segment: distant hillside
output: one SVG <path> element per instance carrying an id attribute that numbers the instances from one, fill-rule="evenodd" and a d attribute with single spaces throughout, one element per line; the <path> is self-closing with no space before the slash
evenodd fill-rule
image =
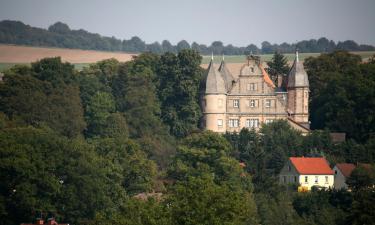
<path id="1" fill-rule="evenodd" d="M 182 49 L 191 48 L 196 50 L 205 55 L 209 54 L 242 55 L 252 52 L 259 54 L 269 54 L 275 51 L 279 51 L 283 53 L 292 53 L 297 48 L 302 52 L 311 53 L 330 52 L 337 49 L 352 51 L 375 51 L 375 46 L 359 44 L 351 40 L 336 43 L 323 37 L 317 40 L 315 39 L 301 41 L 296 44 L 283 43 L 281 44 L 272 44 L 266 41 L 263 42 L 261 48 L 253 44 L 243 47 L 237 47 L 230 44 L 225 46 L 221 41 L 215 41 L 209 46 L 194 42 L 190 45 L 187 41 L 183 40 L 177 43 L 177 45 L 172 45 L 168 40 L 164 40 L 161 44 L 158 41 L 147 45 L 143 40 L 138 37 L 133 37 L 129 40 L 121 40 L 114 37 L 106 37 L 95 33 L 91 33 L 82 29 L 76 30 L 71 30 L 68 25 L 58 22 L 52 25 L 47 29 L 32 27 L 21 22 L 5 20 L 0 22 L 0 43 L 36 46 L 67 48 L 90 50 L 113 51 L 131 52 L 136 53 L 149 51 L 154 53 L 173 52 L 177 52 Z"/>

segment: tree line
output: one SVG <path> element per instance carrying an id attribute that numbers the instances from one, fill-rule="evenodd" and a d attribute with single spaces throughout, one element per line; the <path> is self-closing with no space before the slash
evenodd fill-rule
<path id="1" fill-rule="evenodd" d="M 92 64 L 81 71 L 75 70 L 72 64 L 63 62 L 58 57 L 42 59 L 29 65 L 17 65 L 7 70 L 0 86 L 0 204 L 1 224 L 18 224 L 22 222 L 30 222 L 37 216 L 54 215 L 58 221 L 73 224 L 164 224 L 369 224 L 374 220 L 373 211 L 374 191 L 366 189 L 375 183 L 373 173 L 358 171 L 352 179 L 353 192 L 339 191 L 296 193 L 296 186 L 279 186 L 277 175 L 289 156 L 325 156 L 333 166 L 337 162 L 360 162 L 374 164 L 375 136 L 367 135 L 372 128 L 362 123 L 373 120 L 371 116 L 363 118 L 362 114 L 354 114 L 360 135 L 349 135 L 349 140 L 340 144 L 333 144 L 329 136 L 330 124 L 336 117 L 327 117 L 321 125 L 325 129 L 314 131 L 306 136 L 290 127 L 286 121 L 278 121 L 262 126 L 260 133 L 245 129 L 238 133 L 219 134 L 200 130 L 199 123 L 201 116 L 198 99 L 201 81 L 205 75 L 200 66 L 202 58 L 197 51 L 184 49 L 176 54 L 168 52 L 161 55 L 150 53 L 139 54 L 133 61 L 121 63 L 112 58 Z M 353 66 L 361 63 L 349 60 L 353 54 L 337 52 L 317 57 L 318 62 L 325 63 L 325 57 L 333 58 L 341 56 L 340 60 L 332 61 L 340 70 L 336 72 L 346 79 Z M 365 64 L 367 69 L 357 76 L 374 77 L 373 61 Z M 354 106 L 342 101 L 339 109 L 348 111 Z M 365 88 L 371 94 L 359 93 L 366 100 L 371 100 L 373 88 Z M 310 64 L 308 71 L 318 71 L 322 64 Z M 354 63 L 348 67 L 342 66 L 339 62 Z M 319 75 L 313 75 L 311 79 L 321 80 Z M 337 92 L 321 93 L 326 97 Z M 373 105 L 366 105 L 368 110 L 374 110 Z"/>
<path id="2" fill-rule="evenodd" d="M 215 41 L 209 46 L 195 42 L 190 44 L 185 40 L 181 40 L 175 45 L 171 44 L 168 40 L 164 40 L 160 43 L 156 41 L 152 43 L 147 44 L 140 37 L 135 36 L 128 40 L 121 40 L 114 37 L 106 37 L 95 33 L 91 33 L 82 29 L 76 30 L 71 30 L 68 25 L 60 22 L 55 23 L 47 29 L 32 27 L 21 22 L 5 20 L 0 22 L 0 43 L 39 46 L 96 50 L 109 51 L 119 51 L 136 53 L 149 52 L 160 54 L 167 52 L 176 53 L 183 49 L 193 49 L 205 55 L 211 54 L 240 55 L 248 54 L 251 52 L 259 54 L 271 54 L 276 51 L 283 53 L 293 53 L 297 47 L 301 52 L 314 53 L 331 52 L 335 50 L 358 51 L 374 51 L 375 47 L 370 45 L 363 44 L 359 44 L 351 40 L 335 42 L 324 37 L 317 39 L 305 40 L 290 44 L 291 43 L 272 44 L 266 41 L 262 42 L 260 47 L 250 44 L 244 47 L 237 47 L 230 44 L 226 45 L 220 41 Z"/>

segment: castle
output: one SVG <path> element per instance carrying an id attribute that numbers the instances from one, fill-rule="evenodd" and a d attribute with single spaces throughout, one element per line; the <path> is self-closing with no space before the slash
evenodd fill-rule
<path id="1" fill-rule="evenodd" d="M 262 65 L 259 56 L 249 55 L 247 58 L 247 63 L 242 66 L 239 74 L 235 76 L 229 71 L 223 58 L 220 66 L 216 69 L 212 58 L 207 70 L 207 74 L 202 81 L 201 86 L 201 90 L 200 101 L 203 114 L 202 125 L 204 129 L 222 133 L 227 132 L 239 132 L 242 128 L 246 128 L 258 130 L 264 123 L 267 124 L 279 119 L 286 119 L 290 125 L 303 133 L 309 133 L 309 115 L 308 111 L 309 93 L 309 86 L 308 75 L 304 69 L 303 64 L 298 57 L 298 51 L 296 51 L 296 56 L 292 67 L 287 76 L 279 75 L 277 84 L 272 81 Z"/>

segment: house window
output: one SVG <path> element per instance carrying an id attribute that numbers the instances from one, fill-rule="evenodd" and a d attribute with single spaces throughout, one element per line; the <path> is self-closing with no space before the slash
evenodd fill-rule
<path id="1" fill-rule="evenodd" d="M 305 176 L 305 183 L 308 183 L 308 176 Z"/>
<path id="2" fill-rule="evenodd" d="M 257 85 L 254 83 L 248 83 L 247 86 L 247 90 L 249 91 L 253 91 L 257 90 Z"/>
<path id="3" fill-rule="evenodd" d="M 288 165 L 288 171 L 291 171 L 291 167 L 292 166 Z"/>
<path id="4" fill-rule="evenodd" d="M 257 119 L 247 119 L 246 122 L 246 127 L 254 128 L 258 128 L 259 126 L 259 120 Z"/>
<path id="5" fill-rule="evenodd" d="M 217 122 L 218 127 L 221 128 L 223 125 L 223 120 L 222 119 L 218 119 Z"/>
<path id="6" fill-rule="evenodd" d="M 283 182 L 286 183 L 286 176 L 283 176 Z"/>
<path id="7" fill-rule="evenodd" d="M 320 177 L 316 176 L 315 177 L 315 183 L 318 183 L 319 179 L 318 178 Z"/>
<path id="8" fill-rule="evenodd" d="M 259 107 L 258 106 L 258 100 L 256 99 L 252 99 L 248 101 L 250 109 L 251 108 Z"/>
<path id="9" fill-rule="evenodd" d="M 251 67 L 251 72 L 254 73 L 254 67 Z"/>
<path id="10" fill-rule="evenodd" d="M 233 106 L 234 108 L 238 108 L 239 106 L 239 100 L 237 99 L 235 100 L 233 100 Z"/>
<path id="11" fill-rule="evenodd" d="M 271 106 L 271 100 L 270 99 L 266 99 L 265 102 L 265 106 L 266 108 L 270 108 Z"/>
<path id="12" fill-rule="evenodd" d="M 328 176 L 325 176 L 325 182 L 327 185 L 328 181 Z"/>
<path id="13" fill-rule="evenodd" d="M 297 183 L 297 176 L 294 176 L 294 182 Z"/>
<path id="14" fill-rule="evenodd" d="M 272 119 L 266 119 L 265 122 L 267 124 L 274 122 L 274 120 Z"/>
<path id="15" fill-rule="evenodd" d="M 229 127 L 238 127 L 239 125 L 239 120 L 237 119 L 230 119 L 229 122 Z"/>
<path id="16" fill-rule="evenodd" d="M 223 99 L 218 99 L 218 107 L 220 107 L 220 109 L 223 105 Z"/>

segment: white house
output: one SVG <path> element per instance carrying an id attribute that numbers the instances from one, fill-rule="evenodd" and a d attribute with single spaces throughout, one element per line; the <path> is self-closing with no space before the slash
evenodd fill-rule
<path id="1" fill-rule="evenodd" d="M 334 182 L 334 171 L 330 167 L 328 163 L 325 158 L 319 157 L 290 157 L 282 169 L 279 176 L 279 182 L 282 184 L 295 184 L 299 186 L 299 190 L 310 190 L 314 186 L 325 189 L 329 188 L 333 188 Z"/>

